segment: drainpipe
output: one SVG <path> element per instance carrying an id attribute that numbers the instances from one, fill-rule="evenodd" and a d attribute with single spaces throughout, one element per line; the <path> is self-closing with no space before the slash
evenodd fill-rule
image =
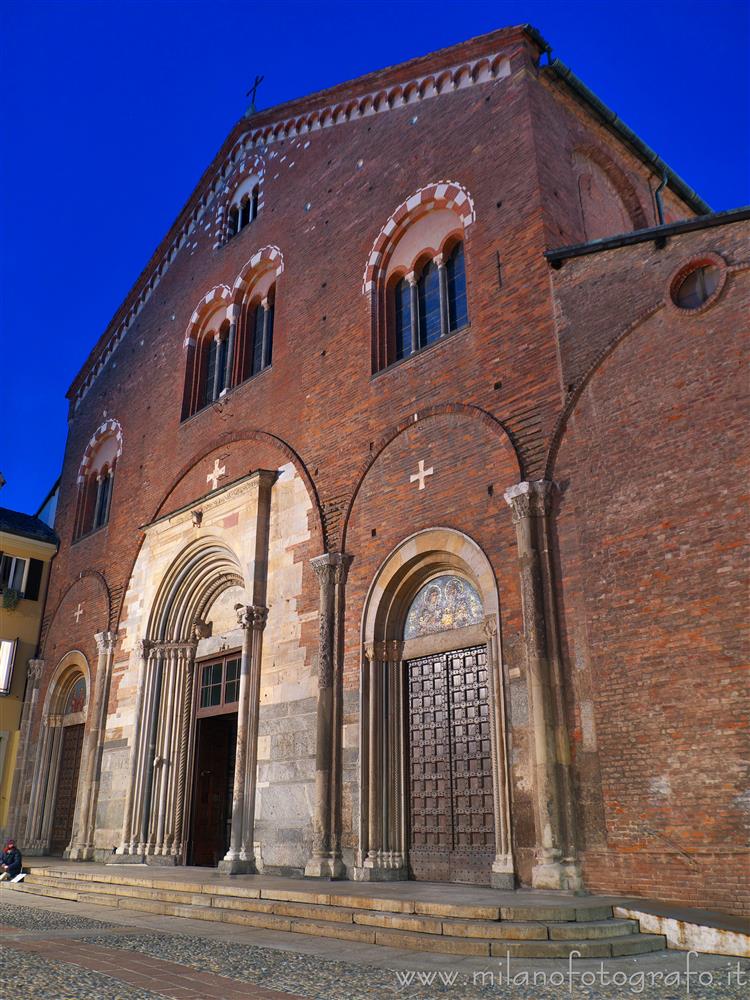
<path id="1" fill-rule="evenodd" d="M 657 208 L 658 222 L 659 225 L 665 225 L 662 192 L 665 187 L 666 187 L 668 180 L 667 172 L 662 172 L 662 179 L 660 184 L 654 192 L 654 196 Z"/>

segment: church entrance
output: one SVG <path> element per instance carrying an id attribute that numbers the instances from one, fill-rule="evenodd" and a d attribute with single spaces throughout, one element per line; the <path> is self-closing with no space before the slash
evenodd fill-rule
<path id="1" fill-rule="evenodd" d="M 70 843 L 73 825 L 84 732 L 84 724 L 63 726 L 63 733 L 56 795 L 50 837 L 50 854 L 61 856 Z"/>
<path id="2" fill-rule="evenodd" d="M 408 855 L 410 877 L 421 880 L 488 884 L 495 855 L 495 834 L 492 759 L 486 647 L 477 647 L 407 660 L 409 747 L 409 797 L 410 813 Z"/>
<path id="3" fill-rule="evenodd" d="M 499 611 L 496 578 L 485 556 L 470 538 L 449 529 L 428 529 L 405 540 L 386 560 L 371 587 L 364 610 L 362 671 L 360 841 L 355 877 L 364 881 L 421 880 L 513 887 L 515 876 L 510 837 L 510 807 L 508 790 L 503 675 L 498 631 Z"/>
<path id="4" fill-rule="evenodd" d="M 199 683 L 196 722 L 195 755 L 191 833 L 188 852 L 188 863 L 197 866 L 216 866 L 229 850 L 237 733 L 237 712 L 239 696 L 240 661 L 239 653 L 215 661 L 198 665 Z"/>

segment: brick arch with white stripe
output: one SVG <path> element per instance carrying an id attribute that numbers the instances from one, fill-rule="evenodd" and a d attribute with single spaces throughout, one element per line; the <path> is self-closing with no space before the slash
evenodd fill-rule
<path id="1" fill-rule="evenodd" d="M 238 163 L 235 173 L 229 180 L 225 190 L 218 202 L 216 212 L 216 241 L 215 248 L 230 239 L 229 220 L 229 212 L 235 200 L 235 195 L 238 190 L 248 179 L 252 178 L 256 180 L 259 188 L 259 193 L 257 211 L 261 211 L 264 205 L 263 185 L 265 174 L 265 159 L 258 155 L 249 155 Z"/>
<path id="2" fill-rule="evenodd" d="M 201 328 L 206 318 L 219 309 L 228 307 L 232 299 L 232 294 L 230 288 L 223 284 L 214 287 L 201 299 L 190 318 L 183 343 L 184 348 L 196 343 L 201 332 Z"/>
<path id="3" fill-rule="evenodd" d="M 236 304 L 240 304 L 246 292 L 252 285 L 257 276 L 270 270 L 274 271 L 276 278 L 284 271 L 284 259 L 282 251 L 276 245 L 267 245 L 256 252 L 243 267 L 235 279 L 231 291 L 231 301 Z"/>
<path id="4" fill-rule="evenodd" d="M 87 444 L 79 470 L 77 481 L 79 485 L 83 483 L 91 465 L 92 459 L 102 441 L 108 437 L 114 437 L 116 444 L 115 461 L 121 456 L 123 444 L 122 428 L 117 420 L 110 418 L 103 422 L 94 433 Z"/>
<path id="5" fill-rule="evenodd" d="M 463 225 L 464 231 L 476 220 L 476 216 L 473 198 L 465 187 L 458 182 L 446 180 L 422 187 L 399 205 L 381 229 L 374 242 L 368 258 L 364 273 L 362 290 L 363 294 L 370 292 L 376 287 L 379 278 L 387 265 L 387 254 L 389 246 L 394 246 L 409 225 L 428 212 L 437 209 L 448 209 L 454 212 Z"/>

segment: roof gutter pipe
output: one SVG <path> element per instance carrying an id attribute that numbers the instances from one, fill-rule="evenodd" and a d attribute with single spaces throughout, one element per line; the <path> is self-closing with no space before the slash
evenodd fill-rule
<path id="1" fill-rule="evenodd" d="M 601 120 L 633 149 L 637 156 L 662 177 L 657 204 L 660 214 L 660 222 L 663 222 L 660 193 L 664 186 L 664 177 L 668 186 L 699 215 L 711 214 L 711 208 L 694 190 L 660 158 L 656 152 L 639 138 L 635 132 L 628 126 L 606 105 L 558 58 L 553 58 L 542 68 L 542 72 L 554 75 L 568 85 L 578 98 L 591 107 Z"/>

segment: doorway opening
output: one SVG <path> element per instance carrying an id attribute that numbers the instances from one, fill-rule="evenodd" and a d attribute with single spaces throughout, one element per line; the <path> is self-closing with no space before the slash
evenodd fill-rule
<path id="1" fill-rule="evenodd" d="M 228 850 L 230 841 L 237 733 L 237 717 L 240 677 L 240 654 L 231 654 L 220 659 L 197 664 L 198 674 L 193 792 L 191 829 L 187 861 L 189 865 L 216 867 Z"/>

